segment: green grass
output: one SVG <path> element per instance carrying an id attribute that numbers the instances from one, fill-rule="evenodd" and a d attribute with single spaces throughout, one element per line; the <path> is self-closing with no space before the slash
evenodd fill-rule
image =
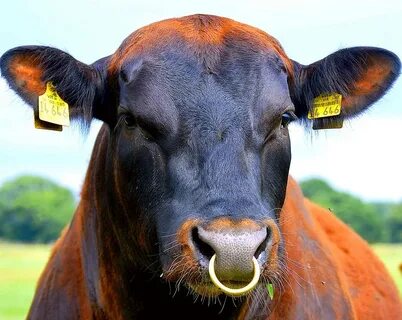
<path id="1" fill-rule="evenodd" d="M 0 319 L 5 320 L 19 320 L 24 319 L 28 311 L 34 292 L 36 283 L 39 276 L 44 267 L 50 252 L 50 245 L 32 245 L 1 243 L 0 241 Z"/>
<path id="2" fill-rule="evenodd" d="M 28 245 L 4 243 L 0 242 L 0 320 L 17 320 L 24 319 L 27 313 L 34 293 L 36 282 L 49 256 L 50 250 L 50 246 L 46 245 Z M 398 268 L 402 261 L 402 244 L 397 244 L 393 245 L 387 244 L 377 244 L 373 246 L 374 250 L 384 262 L 396 282 L 400 292 L 402 295 L 402 277 Z"/>
<path id="3" fill-rule="evenodd" d="M 372 247 L 377 255 L 381 258 L 394 280 L 399 290 L 401 297 L 402 295 L 402 270 L 399 269 L 399 266 L 402 265 L 402 244 L 376 244 L 372 246 Z"/>

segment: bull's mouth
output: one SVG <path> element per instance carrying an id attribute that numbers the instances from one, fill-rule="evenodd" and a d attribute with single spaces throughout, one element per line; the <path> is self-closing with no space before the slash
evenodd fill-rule
<path id="1" fill-rule="evenodd" d="M 184 285 L 194 297 L 196 300 L 198 297 L 215 298 L 219 296 L 228 296 L 235 299 L 241 299 L 250 295 L 269 284 L 270 283 L 277 283 L 277 270 L 273 269 L 274 270 L 266 269 L 261 267 L 261 275 L 255 285 L 249 290 L 244 290 L 236 294 L 231 294 L 224 291 L 214 284 L 205 268 L 198 268 L 191 270 L 188 269 L 181 271 L 190 277 L 185 277 L 181 276 L 176 273 L 171 273 L 167 272 L 163 274 L 163 278 L 169 282 L 175 283 L 176 287 L 175 293 L 181 285 Z M 220 281 L 224 286 L 233 289 L 243 289 L 249 285 L 252 279 L 243 279 L 245 280 L 221 279 Z"/>
<path id="2" fill-rule="evenodd" d="M 224 292 L 211 281 L 204 281 L 206 282 L 196 283 L 187 283 L 187 286 L 195 293 L 204 296 L 215 297 L 226 293 Z M 222 284 L 229 288 L 237 289 L 241 289 L 245 287 L 249 284 L 249 282 L 237 281 L 222 281 Z M 248 291 L 243 294 L 231 295 L 229 296 L 235 297 L 239 297 L 244 296 L 250 293 L 252 291 Z"/>

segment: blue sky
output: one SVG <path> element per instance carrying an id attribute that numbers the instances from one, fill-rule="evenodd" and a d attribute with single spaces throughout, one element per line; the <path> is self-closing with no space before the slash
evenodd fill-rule
<path id="1" fill-rule="evenodd" d="M 260 28 L 274 36 L 280 41 L 291 58 L 305 64 L 313 62 L 340 48 L 365 45 L 383 47 L 393 51 L 402 58 L 402 39 L 400 33 L 402 29 L 402 0 L 393 0 L 382 2 L 369 0 L 339 1 L 217 1 L 206 0 L 202 1 L 106 1 L 102 0 L 82 1 L 22 1 L 15 0 L 2 3 L 2 18 L 0 22 L 0 54 L 15 46 L 31 44 L 55 46 L 68 52 L 81 61 L 89 63 L 114 52 L 122 41 L 129 33 L 146 24 L 166 18 L 196 13 L 207 13 L 225 16 Z M 350 192 L 369 200 L 402 200 L 402 147 L 402 79 L 399 79 L 388 95 L 360 118 L 345 124 L 345 129 L 328 132 L 312 133 L 292 124 L 291 128 L 292 150 L 293 155 L 291 174 L 298 180 L 313 176 L 319 176 L 328 180 L 336 187 Z M 0 183 L 19 174 L 28 173 L 41 174 L 69 187 L 78 193 L 87 167 L 94 139 L 100 126 L 100 122 L 94 122 L 89 136 L 82 137 L 78 129 L 70 128 L 60 133 L 42 131 L 33 129 L 32 111 L 19 100 L 7 87 L 4 80 L 0 80 Z"/>

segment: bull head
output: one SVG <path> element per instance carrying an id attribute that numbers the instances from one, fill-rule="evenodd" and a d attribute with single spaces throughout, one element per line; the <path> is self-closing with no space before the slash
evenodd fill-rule
<path id="1" fill-rule="evenodd" d="M 339 115 L 320 121 L 328 123 L 351 118 L 359 114 L 384 95 L 399 74 L 400 62 L 394 54 L 384 49 L 368 47 L 342 49 L 310 65 L 302 65 L 288 58 L 278 41 L 262 31 L 224 18 L 198 15 L 154 23 L 133 33 L 122 44 L 114 54 L 89 65 L 79 62 L 67 53 L 54 48 L 39 46 L 15 47 L 1 57 L 1 72 L 11 86 L 34 110 L 49 81 L 53 84 L 61 98 L 69 104 L 72 118 L 88 125 L 94 117 L 102 120 L 104 125 L 98 138 L 84 188 L 81 208 L 95 208 L 95 241 L 101 253 L 93 267 L 107 278 L 108 270 L 114 270 L 128 291 L 133 274 L 143 273 L 148 280 L 186 285 L 196 296 L 216 297 L 223 291 L 212 284 L 208 271 L 211 258 L 215 259 L 213 266 L 219 282 L 230 288 L 242 288 L 250 282 L 257 268 L 261 270 L 259 285 L 280 282 L 283 265 L 282 235 L 279 220 L 284 201 L 291 155 L 288 125 L 292 120 L 311 126 L 307 116 L 312 107 L 312 100 L 324 93 L 342 94 L 342 108 Z"/>

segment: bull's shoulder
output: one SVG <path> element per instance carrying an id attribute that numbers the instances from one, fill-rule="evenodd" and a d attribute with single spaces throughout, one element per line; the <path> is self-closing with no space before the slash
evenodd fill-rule
<path id="1" fill-rule="evenodd" d="M 317 233 L 320 233 L 322 238 L 325 237 L 325 243 L 328 250 L 336 261 L 337 266 L 342 274 L 349 294 L 352 300 L 354 310 L 359 318 L 363 317 L 367 319 L 402 319 L 402 307 L 399 295 L 395 285 L 384 265 L 376 255 L 365 240 L 364 240 L 348 226 L 339 219 L 330 211 L 321 207 L 307 199 L 304 199 L 304 203 L 314 222 L 317 228 Z"/>
<path id="2" fill-rule="evenodd" d="M 274 319 L 292 318 L 303 319 L 399 319 L 402 313 L 400 300 L 394 284 L 381 261 L 377 258 L 367 243 L 331 212 L 304 198 L 302 191 L 296 182 L 290 178 L 288 182 L 286 197 L 280 218 L 280 222 L 284 246 L 284 257 L 287 267 L 287 286 L 281 299 L 278 304 Z"/>

